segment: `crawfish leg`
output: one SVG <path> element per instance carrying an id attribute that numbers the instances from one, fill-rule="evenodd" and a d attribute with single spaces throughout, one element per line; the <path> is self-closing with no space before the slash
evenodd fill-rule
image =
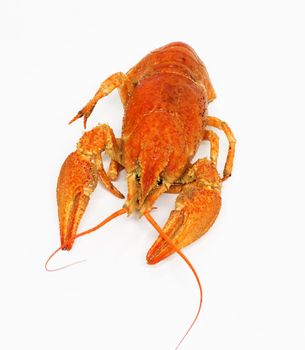
<path id="1" fill-rule="evenodd" d="M 104 169 L 103 165 L 103 161 L 101 155 L 97 155 L 96 158 L 96 162 L 95 160 L 97 167 L 99 180 L 102 182 L 106 189 L 114 195 L 119 198 L 124 198 L 124 195 L 112 184 L 111 180 L 108 176 Z"/>
<path id="2" fill-rule="evenodd" d="M 119 173 L 123 168 L 123 166 L 115 160 L 111 159 L 107 173 L 107 176 L 111 179 L 109 180 L 113 181 L 117 180 Z"/>
<path id="3" fill-rule="evenodd" d="M 123 167 L 121 164 L 121 154 L 120 139 L 116 139 L 114 135 L 113 130 L 107 125 L 102 125 L 97 127 L 101 128 L 101 126 L 104 130 L 105 136 L 105 146 L 104 146 L 106 154 L 111 158 L 111 162 L 109 167 L 108 174 L 105 172 L 103 165 L 103 161 L 101 153 L 97 153 L 95 161 L 97 168 L 97 172 L 99 179 L 103 184 L 109 192 L 110 191 L 113 195 L 119 198 L 124 198 L 124 195 L 120 192 L 118 190 L 112 183 L 113 177 L 117 177 L 119 169 L 122 169 Z M 110 176 L 109 174 L 110 170 Z"/>
<path id="4" fill-rule="evenodd" d="M 109 167 L 107 173 L 107 175 L 111 181 L 113 181 L 117 180 L 119 173 L 123 168 L 123 166 L 118 162 L 114 159 L 112 158 L 110 162 Z M 116 138 L 118 139 L 116 139 L 117 144 L 120 149 L 120 155 L 121 153 L 121 139 Z"/>
<path id="5" fill-rule="evenodd" d="M 222 181 L 224 181 L 231 176 L 232 171 L 235 152 L 235 148 L 236 140 L 233 133 L 230 128 L 226 123 L 215 117 L 209 116 L 207 118 L 207 125 L 210 126 L 217 128 L 223 131 L 224 131 L 229 143 L 229 147 L 226 161 L 223 173 L 223 176 Z"/>
<path id="6" fill-rule="evenodd" d="M 203 136 L 203 140 L 211 141 L 210 142 L 210 158 L 214 165 L 217 166 L 217 162 L 219 150 L 219 138 L 217 134 L 216 134 L 211 130 L 204 130 Z"/>
<path id="7" fill-rule="evenodd" d="M 119 88 L 121 91 L 121 99 L 124 105 L 127 101 L 128 97 L 132 90 L 132 85 L 128 77 L 123 72 L 119 72 L 112 75 L 103 82 L 101 84 L 98 90 L 92 99 L 86 104 L 84 108 L 79 111 L 75 117 L 71 120 L 69 124 L 82 117 L 84 117 L 84 127 L 86 127 L 87 120 L 91 114 L 95 106 L 100 99 L 110 94 L 115 88 Z"/>

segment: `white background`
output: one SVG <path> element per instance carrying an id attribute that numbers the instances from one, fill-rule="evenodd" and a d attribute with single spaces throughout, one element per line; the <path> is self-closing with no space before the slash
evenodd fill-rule
<path id="1" fill-rule="evenodd" d="M 173 41 L 185 41 L 193 47 L 206 64 L 217 94 L 217 99 L 209 107 L 210 114 L 227 121 L 235 133 L 238 142 L 233 176 L 223 186 L 223 206 L 217 221 L 208 234 L 184 251 L 196 267 L 204 288 L 203 310 L 197 323 L 180 349 L 188 349 L 289 349 L 300 350 L 305 348 L 305 293 L 304 270 L 305 263 L 304 192 L 304 80 L 304 14 L 303 1 L 95 1 L 0 1 L 1 172 L 1 234 L 0 251 L 1 280 L 0 295 L 0 349 L 74 349 L 158 349 L 162 350 L 173 349 L 194 317 L 198 303 L 198 288 L 191 272 L 177 255 L 155 266 L 148 266 L 145 261 L 146 252 L 156 237 L 156 231 L 143 219 L 121 217 L 99 231 L 78 241 L 70 253 L 62 252 L 51 262 L 54 267 L 85 258 L 87 262 L 56 273 L 47 273 L 43 267 L 46 258 L 59 245 L 59 236 L 55 190 L 60 167 L 66 156 L 72 151 L 83 130 L 81 121 L 68 127 L 67 123 L 92 96 L 102 80 L 116 71 L 126 71 L 151 50 Z M 79 230 L 91 227 L 124 204 L 98 185 Z M 122 119 L 122 108 L 116 91 L 100 103 L 88 123 L 89 129 L 100 122 L 108 122 L 119 136 Z M 152 213 L 161 226 L 174 205 L 175 196 L 165 195 L 157 203 L 158 209 Z M 117 186 L 126 193 L 123 172 Z M 206 155 L 209 147 L 206 143 L 201 147 L 200 156 Z M 222 137 L 221 154 L 226 155 L 226 140 Z"/>

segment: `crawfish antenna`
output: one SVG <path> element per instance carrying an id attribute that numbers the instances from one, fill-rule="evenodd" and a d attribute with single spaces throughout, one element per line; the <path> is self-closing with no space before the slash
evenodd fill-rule
<path id="1" fill-rule="evenodd" d="M 200 299 L 198 309 L 195 317 L 191 324 L 184 335 L 179 342 L 175 349 L 176 350 L 177 350 L 183 341 L 191 330 L 197 320 L 201 310 L 202 304 L 202 297 L 203 295 L 201 283 L 197 273 L 195 269 L 191 263 L 188 259 L 181 251 L 164 232 L 149 213 L 145 213 L 145 216 L 147 219 L 157 231 L 160 235 L 175 251 L 186 263 L 189 267 L 193 273 L 196 279 L 199 288 L 200 294 Z"/>
<path id="2" fill-rule="evenodd" d="M 48 268 L 48 265 L 51 259 L 61 250 L 67 246 L 70 242 L 72 240 L 78 239 L 80 237 L 91 233 L 95 231 L 106 224 L 113 219 L 127 212 L 127 209 L 123 208 L 122 208 L 109 216 L 100 223 L 94 227 L 76 235 L 69 240 L 63 244 L 52 253 L 46 261 L 45 263 L 45 267 L 46 271 L 51 272 L 53 272 L 61 270 L 66 268 L 83 262 L 87 260 L 83 260 L 77 261 L 61 267 L 53 269 Z"/>
<path id="3" fill-rule="evenodd" d="M 63 266 L 58 268 L 52 269 L 51 270 L 48 266 L 49 261 L 62 249 L 65 248 L 65 247 L 67 243 L 66 243 L 64 244 L 63 244 L 52 253 L 46 261 L 44 267 L 45 265 L 45 270 L 49 272 L 53 272 L 61 270 L 77 264 L 79 264 L 87 260 L 84 259 L 84 260 L 77 261 Z"/>

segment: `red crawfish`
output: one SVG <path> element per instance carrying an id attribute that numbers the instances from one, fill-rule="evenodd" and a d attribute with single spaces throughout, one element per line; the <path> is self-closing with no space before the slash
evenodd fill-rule
<path id="1" fill-rule="evenodd" d="M 114 217 L 125 212 L 129 214 L 137 212 L 145 216 L 155 227 L 160 235 L 148 252 L 146 257 L 148 264 L 155 264 L 176 251 L 186 260 L 194 273 L 200 288 L 200 282 L 195 271 L 180 249 L 200 238 L 212 226 L 218 215 L 221 205 L 221 183 L 231 175 L 235 148 L 235 138 L 227 124 L 217 118 L 208 116 L 208 103 L 214 100 L 216 96 L 205 66 L 192 48 L 185 43 L 174 42 L 151 52 L 125 74 L 121 72 L 112 75 L 102 83 L 94 96 L 70 122 L 83 118 L 84 126 L 98 101 L 118 87 L 124 108 L 124 114 L 121 138 L 116 137 L 109 125 L 102 124 L 83 134 L 77 145 L 77 149 L 67 157 L 62 166 L 58 180 L 57 191 L 58 212 L 60 225 L 61 248 L 70 250 L 77 235 L 78 226 L 89 201 L 90 195 L 96 187 L 99 180 L 114 195 L 120 198 L 125 198 L 111 182 L 117 179 L 120 170 L 125 169 L 128 188 L 128 192 L 124 207 Z M 175 206 L 162 230 L 154 221 L 150 213 L 156 201 L 164 193 L 178 193 Z M 206 127 L 213 127 L 223 130 L 230 144 L 222 177 L 217 172 L 218 144 L 218 135 Z M 210 141 L 210 157 L 201 159 L 192 164 L 192 160 L 202 140 Z M 104 170 L 102 156 L 103 151 L 112 159 L 108 171 Z"/>

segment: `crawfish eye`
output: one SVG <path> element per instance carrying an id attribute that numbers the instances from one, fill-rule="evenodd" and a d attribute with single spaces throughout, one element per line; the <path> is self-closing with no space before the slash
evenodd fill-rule
<path id="1" fill-rule="evenodd" d="M 140 182 L 140 176 L 141 175 L 137 174 L 135 176 L 137 182 Z"/>
<path id="2" fill-rule="evenodd" d="M 163 179 L 159 178 L 157 181 L 157 185 L 159 186 L 163 184 Z"/>

